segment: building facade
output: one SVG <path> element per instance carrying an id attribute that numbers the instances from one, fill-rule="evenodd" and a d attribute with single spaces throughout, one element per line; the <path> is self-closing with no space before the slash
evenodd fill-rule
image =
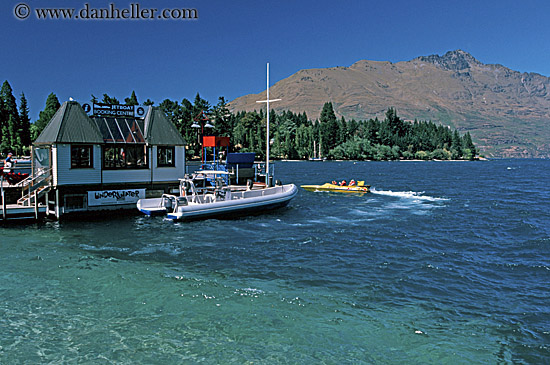
<path id="1" fill-rule="evenodd" d="M 48 188 L 45 192 L 47 207 L 47 214 L 58 218 L 69 213 L 125 209 L 134 209 L 138 199 L 176 192 L 179 185 L 179 179 L 185 175 L 185 142 L 176 128 L 160 109 L 153 107 L 138 107 L 98 105 L 93 108 L 85 104 L 84 108 L 74 100 L 63 104 L 36 140 L 33 147 L 33 174 L 48 180 Z"/>

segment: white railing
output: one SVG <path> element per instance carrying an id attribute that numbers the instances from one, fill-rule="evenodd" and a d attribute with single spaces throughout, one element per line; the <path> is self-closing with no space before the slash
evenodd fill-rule
<path id="1" fill-rule="evenodd" d="M 49 191 L 50 187 L 51 179 L 51 169 L 48 169 L 39 171 L 37 175 L 32 177 L 23 187 L 22 192 L 22 197 L 17 201 L 17 205 L 30 206 L 33 204 L 37 204 L 37 199 Z M 27 192 L 25 195 L 25 190 Z"/>

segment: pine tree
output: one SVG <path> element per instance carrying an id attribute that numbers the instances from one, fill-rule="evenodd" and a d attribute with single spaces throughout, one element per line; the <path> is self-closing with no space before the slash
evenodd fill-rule
<path id="1" fill-rule="evenodd" d="M 110 97 L 108 94 L 104 93 L 103 96 L 102 103 L 107 104 L 115 105 L 120 104 L 118 100 L 114 97 Z"/>
<path id="2" fill-rule="evenodd" d="M 320 124 L 322 142 L 321 151 L 323 156 L 326 156 L 330 150 L 334 148 L 338 144 L 339 134 L 339 126 L 333 108 L 331 101 L 324 104 L 319 120 Z"/>
<path id="3" fill-rule="evenodd" d="M 0 90 L 0 96 L 3 101 L 3 107 L 6 113 L 8 119 L 10 115 L 17 119 L 18 119 L 18 115 L 16 101 L 15 97 L 13 95 L 13 91 L 8 81 L 5 81 L 2 86 Z"/>
<path id="4" fill-rule="evenodd" d="M 31 125 L 31 134 L 33 142 L 37 138 L 52 118 L 58 109 L 59 109 L 60 105 L 59 101 L 57 97 L 54 93 L 50 93 L 46 101 L 46 106 L 44 110 L 39 113 L 39 119 Z"/>
<path id="5" fill-rule="evenodd" d="M 125 101 L 126 105 L 139 105 L 135 91 L 132 91 L 132 93 L 130 97 L 129 98 L 125 98 Z"/>
<path id="6" fill-rule="evenodd" d="M 453 159 L 457 159 L 461 158 L 463 153 L 462 148 L 462 144 L 461 139 L 459 135 L 458 130 L 455 130 L 452 137 L 451 146 L 451 154 L 452 154 L 451 158 Z"/>
<path id="7" fill-rule="evenodd" d="M 218 104 L 213 107 L 214 120 L 216 129 L 216 135 L 221 136 L 229 136 L 231 131 L 231 114 L 228 108 L 228 104 L 223 96 L 218 98 Z"/>
<path id="8" fill-rule="evenodd" d="M 0 125 L 2 143 L 2 152 L 13 152 L 18 153 L 17 139 L 17 132 L 19 128 L 19 115 L 17 109 L 16 100 L 13 95 L 13 91 L 7 79 L 3 84 L 0 90 L 0 98 L 2 101 L 2 109 Z"/>
<path id="9" fill-rule="evenodd" d="M 2 138 L 0 142 L 0 150 L 3 155 L 7 154 L 8 152 L 12 152 L 11 147 L 9 141 L 9 137 L 8 124 L 6 121 L 2 126 L 0 130 L 2 137 Z"/>
<path id="10" fill-rule="evenodd" d="M 2 144 L 4 133 L 3 128 L 6 123 L 5 122 L 7 118 L 6 117 L 6 113 L 4 107 L 4 103 L 1 97 L 0 99 L 0 145 Z M 0 152 L 4 152 L 1 149 L 0 147 Z"/>
<path id="11" fill-rule="evenodd" d="M 10 114 L 8 118 L 7 125 L 8 129 L 7 127 L 9 137 L 7 139 L 6 137 L 9 147 L 10 145 L 11 152 L 15 153 L 17 155 L 21 152 L 20 149 L 20 142 L 18 138 L 18 122 L 13 114 Z"/>
<path id="12" fill-rule="evenodd" d="M 30 122 L 29 112 L 27 100 L 24 94 L 25 93 L 21 93 L 19 110 L 20 122 L 19 138 L 23 147 L 28 147 L 31 145 Z"/>
<path id="13" fill-rule="evenodd" d="M 341 144 L 345 142 L 349 139 L 348 129 L 348 125 L 344 117 L 342 116 L 339 123 L 339 133 L 338 144 Z"/>
<path id="14" fill-rule="evenodd" d="M 462 146 L 464 153 L 464 158 L 467 159 L 473 160 L 476 156 L 477 152 L 476 148 L 472 141 L 471 136 L 468 131 L 462 138 Z"/>
<path id="15" fill-rule="evenodd" d="M 202 112 L 208 114 L 210 110 L 210 105 L 208 101 L 200 97 L 199 93 L 197 93 L 194 102 L 194 118 Z"/>

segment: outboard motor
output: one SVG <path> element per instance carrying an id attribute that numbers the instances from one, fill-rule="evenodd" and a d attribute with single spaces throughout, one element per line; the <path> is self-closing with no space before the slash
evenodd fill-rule
<path id="1" fill-rule="evenodd" d="M 168 197 L 164 197 L 163 200 L 163 205 L 166 209 L 167 211 L 171 211 L 173 207 L 172 201 L 173 200 Z"/>

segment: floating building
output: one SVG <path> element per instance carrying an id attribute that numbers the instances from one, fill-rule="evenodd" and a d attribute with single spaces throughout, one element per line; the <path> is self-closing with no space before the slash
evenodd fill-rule
<path id="1" fill-rule="evenodd" d="M 36 217 L 42 209 L 47 216 L 58 218 L 70 213 L 123 209 L 134 209 L 138 199 L 177 191 L 180 179 L 185 175 L 185 141 L 174 125 L 159 108 L 153 107 L 97 104 L 81 104 L 69 100 L 62 105 L 36 140 L 32 150 L 32 176 L 21 185 L 24 192 L 17 205 L 21 207 L 33 207 Z M 8 210 L 4 201 L 2 211 L 4 219 Z"/>

